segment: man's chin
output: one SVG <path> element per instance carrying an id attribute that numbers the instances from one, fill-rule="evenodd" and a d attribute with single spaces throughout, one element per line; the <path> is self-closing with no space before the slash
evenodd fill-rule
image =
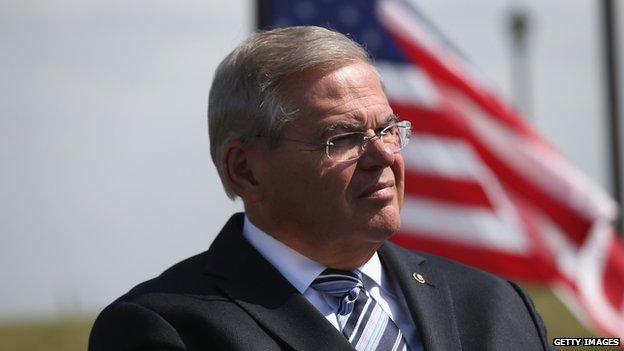
<path id="1" fill-rule="evenodd" d="M 385 240 L 399 230 L 401 222 L 398 206 L 386 206 L 371 215 L 367 222 L 369 229 L 378 239 Z"/>

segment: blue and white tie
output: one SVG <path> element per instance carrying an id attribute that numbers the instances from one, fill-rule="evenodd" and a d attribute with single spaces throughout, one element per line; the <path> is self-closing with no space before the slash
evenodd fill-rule
<path id="1" fill-rule="evenodd" d="M 360 271 L 344 271 L 332 269 L 326 269 L 310 284 L 313 288 L 321 292 L 340 299 L 337 315 L 346 316 L 340 324 L 341 331 L 355 349 L 359 351 L 391 351 L 408 351 L 409 349 L 400 330 L 381 307 L 368 293 L 363 287 Z"/>

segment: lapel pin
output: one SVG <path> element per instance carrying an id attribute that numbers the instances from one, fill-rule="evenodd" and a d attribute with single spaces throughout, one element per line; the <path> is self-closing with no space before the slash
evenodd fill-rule
<path id="1" fill-rule="evenodd" d="M 423 284 L 426 282 L 424 276 L 419 273 L 414 272 L 412 275 L 415 280 L 420 283 Z"/>

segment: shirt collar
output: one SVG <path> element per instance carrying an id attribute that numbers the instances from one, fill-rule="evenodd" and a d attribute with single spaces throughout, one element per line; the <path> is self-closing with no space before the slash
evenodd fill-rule
<path id="1" fill-rule="evenodd" d="M 256 227 L 245 215 L 242 233 L 243 235 L 257 251 L 279 271 L 300 293 L 304 292 L 312 282 L 326 267 L 310 259 L 289 247 Z"/>
<path id="2" fill-rule="evenodd" d="M 384 286 L 382 283 L 385 277 L 384 276 L 382 266 L 376 251 L 369 260 L 361 267 L 359 269 L 363 274 L 367 276 L 375 282 L 380 287 Z"/>
<path id="3" fill-rule="evenodd" d="M 245 216 L 242 234 L 259 253 L 268 261 L 302 294 L 318 276 L 322 272 L 327 268 L 323 265 L 310 259 L 259 229 Z M 385 286 L 385 276 L 377 252 L 375 252 L 372 256 L 359 270 L 380 287 Z"/>

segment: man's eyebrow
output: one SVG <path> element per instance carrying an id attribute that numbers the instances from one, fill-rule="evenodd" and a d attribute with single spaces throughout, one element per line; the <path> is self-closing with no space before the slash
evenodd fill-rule
<path id="1" fill-rule="evenodd" d="M 395 114 L 393 113 L 388 116 L 385 123 L 387 125 L 398 122 L 399 121 L 399 117 Z"/>
<path id="2" fill-rule="evenodd" d="M 337 131 L 343 131 L 347 132 L 352 131 L 360 131 L 363 129 L 363 125 L 361 122 L 351 121 L 340 121 L 333 123 L 326 127 L 320 137 L 326 137 L 330 133 Z"/>
<path id="3" fill-rule="evenodd" d="M 344 121 L 339 121 L 331 124 L 324 129 L 320 137 L 326 137 L 330 133 L 337 131 L 351 132 L 352 131 L 363 131 L 364 127 L 364 124 L 358 121 L 348 121 L 342 120 Z M 383 123 L 382 123 L 384 127 L 393 123 L 398 122 L 399 118 L 394 114 L 390 114 Z"/>
<path id="4" fill-rule="evenodd" d="M 398 116 L 397 116 L 394 114 L 393 114 L 388 115 L 388 116 L 384 122 L 380 123 L 380 125 L 378 129 L 382 129 L 388 126 L 398 122 L 399 120 Z"/>

